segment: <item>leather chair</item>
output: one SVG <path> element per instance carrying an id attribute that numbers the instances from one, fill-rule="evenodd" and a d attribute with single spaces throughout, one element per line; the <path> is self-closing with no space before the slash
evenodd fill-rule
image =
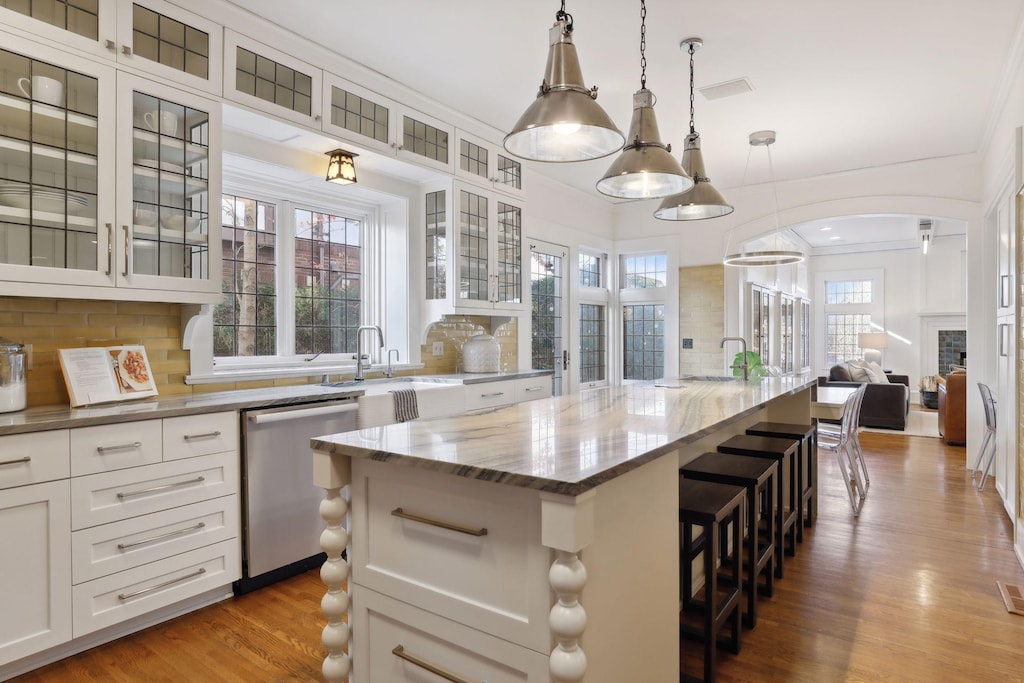
<path id="1" fill-rule="evenodd" d="M 966 445 L 967 379 L 967 372 L 952 372 L 944 378 L 938 378 L 938 429 L 940 436 L 946 443 L 954 445 Z"/>
<path id="2" fill-rule="evenodd" d="M 861 410 L 860 426 L 900 430 L 905 430 L 909 408 L 909 376 L 886 373 L 887 383 L 867 383 Z M 863 383 L 852 381 L 845 363 L 831 367 L 829 378 L 818 377 L 818 386 L 835 386 L 858 387 Z"/>

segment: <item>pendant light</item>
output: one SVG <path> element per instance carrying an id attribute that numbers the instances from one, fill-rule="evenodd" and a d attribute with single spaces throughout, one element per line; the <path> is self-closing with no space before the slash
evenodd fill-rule
<path id="1" fill-rule="evenodd" d="M 511 131 L 504 139 L 504 148 L 512 155 L 525 159 L 546 162 L 574 162 L 604 157 L 621 149 L 625 139 L 608 114 L 597 104 L 597 85 L 588 90 L 585 86 L 576 49 L 572 41 L 573 17 L 565 11 L 565 1 L 561 0 L 561 8 L 556 14 L 556 20 L 549 32 L 549 50 L 544 77 L 535 100 L 524 112 Z"/>
<path id="2" fill-rule="evenodd" d="M 725 256 L 723 263 L 730 266 L 766 266 L 789 265 L 802 262 L 805 257 L 803 253 L 798 251 L 776 249 L 770 250 L 743 251 Z M 776 140 L 776 132 L 771 130 L 755 131 L 748 136 L 751 147 L 765 146 L 767 152 L 770 176 L 774 198 L 775 231 L 774 236 L 777 245 L 779 226 L 779 214 L 777 190 L 771 156 L 770 147 Z M 746 168 L 743 175 L 745 184 Z"/>
<path id="3" fill-rule="evenodd" d="M 694 182 L 681 166 L 671 155 L 671 145 L 662 144 L 653 108 L 656 100 L 654 94 L 646 88 L 646 9 L 645 0 L 641 0 L 641 20 L 640 43 L 641 65 L 641 88 L 633 96 L 633 112 L 626 145 L 620 155 L 612 164 L 604 176 L 597 184 L 596 189 L 603 194 L 617 198 L 632 199 L 658 198 L 683 192 L 693 187 Z"/>
<path id="4" fill-rule="evenodd" d="M 681 165 L 694 181 L 694 186 L 691 190 L 665 198 L 654 214 L 656 218 L 664 220 L 698 220 L 723 216 L 732 213 L 734 209 L 711 184 L 706 174 L 700 146 L 700 135 L 696 132 L 694 122 L 694 53 L 704 45 L 701 38 L 687 38 L 679 44 L 689 55 L 690 83 L 690 132 L 686 139 Z"/>

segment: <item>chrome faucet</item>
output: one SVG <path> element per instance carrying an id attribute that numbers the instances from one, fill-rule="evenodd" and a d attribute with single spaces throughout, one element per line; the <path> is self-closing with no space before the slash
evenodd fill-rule
<path id="1" fill-rule="evenodd" d="M 745 339 L 741 337 L 724 337 L 721 341 L 720 348 L 724 348 L 726 341 L 737 341 L 741 343 L 742 350 L 741 363 L 730 366 L 733 369 L 741 369 L 743 382 L 747 382 L 749 378 L 748 373 L 749 369 L 746 352 L 747 348 Z"/>
<path id="2" fill-rule="evenodd" d="M 384 338 L 381 328 L 377 325 L 364 325 L 357 328 L 356 343 L 357 341 L 356 358 L 357 362 L 356 367 L 355 380 L 360 381 L 364 380 L 363 367 L 362 361 L 363 357 L 362 347 L 363 331 L 376 331 L 379 343 L 379 348 L 384 348 Z"/>
<path id="3" fill-rule="evenodd" d="M 399 350 L 394 348 L 388 350 L 387 362 L 387 366 L 384 371 L 384 377 L 390 378 L 394 376 L 394 368 L 392 362 L 392 355 L 393 353 L 396 363 L 399 359 Z"/>

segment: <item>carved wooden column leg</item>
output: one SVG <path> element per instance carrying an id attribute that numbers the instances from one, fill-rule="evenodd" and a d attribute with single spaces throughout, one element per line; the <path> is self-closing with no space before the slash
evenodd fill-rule
<path id="1" fill-rule="evenodd" d="M 349 501 L 341 495 L 342 488 L 351 483 L 351 460 L 347 456 L 314 450 L 312 454 L 314 465 L 313 484 L 325 490 L 325 498 L 320 503 L 319 512 L 327 527 L 320 535 L 320 546 L 328 556 L 321 568 L 320 577 L 328 589 L 321 602 L 321 609 L 328 621 L 322 632 L 322 642 L 329 652 L 322 665 L 323 678 L 330 682 L 348 682 L 351 669 L 351 659 L 348 650 L 351 639 L 351 629 L 345 618 L 349 617 L 350 599 L 349 567 L 342 555 L 350 540 L 348 531 L 344 525 L 349 509 Z"/>
<path id="2" fill-rule="evenodd" d="M 587 581 L 587 571 L 578 553 L 592 542 L 594 533 L 594 515 L 593 502 L 596 493 L 592 490 L 577 497 L 545 493 L 541 493 L 542 527 L 542 543 L 555 551 L 555 558 L 549 570 L 549 583 L 557 599 L 549 614 L 549 627 L 557 643 L 549 657 L 549 670 L 552 680 L 558 683 L 579 683 L 583 680 L 587 667 L 587 658 L 579 643 L 587 624 L 587 614 L 579 600 Z"/>
<path id="3" fill-rule="evenodd" d="M 567 683 L 574 683 L 582 680 L 587 667 L 586 655 L 579 645 L 579 639 L 586 628 L 587 615 L 579 600 L 587 579 L 586 569 L 577 554 L 559 550 L 549 572 L 549 584 L 559 599 L 549 613 L 549 626 L 558 643 L 549 656 L 549 670 L 554 680 Z"/>
<path id="4" fill-rule="evenodd" d="M 320 546 L 328 557 L 321 567 L 320 576 L 328 590 L 321 602 L 321 609 L 328 622 L 322 631 L 322 642 L 329 652 L 322 665 L 322 673 L 326 681 L 347 681 L 351 668 L 351 662 L 347 650 L 351 635 L 349 625 L 344 621 L 348 615 L 350 602 L 346 584 L 349 574 L 349 565 L 342 557 L 342 551 L 348 546 L 349 536 L 343 524 L 348 512 L 348 501 L 340 495 L 340 489 L 327 489 L 325 498 L 319 505 L 320 514 L 327 524 L 327 528 L 320 535 Z"/>

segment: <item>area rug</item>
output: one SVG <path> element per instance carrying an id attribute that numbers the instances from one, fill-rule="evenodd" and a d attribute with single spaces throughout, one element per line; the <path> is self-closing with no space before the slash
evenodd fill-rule
<path id="1" fill-rule="evenodd" d="M 899 434 L 911 436 L 921 436 L 939 438 L 937 419 L 938 413 L 934 411 L 911 410 L 908 414 L 906 427 L 903 431 L 898 430 L 862 427 L 862 431 L 878 433 Z"/>

